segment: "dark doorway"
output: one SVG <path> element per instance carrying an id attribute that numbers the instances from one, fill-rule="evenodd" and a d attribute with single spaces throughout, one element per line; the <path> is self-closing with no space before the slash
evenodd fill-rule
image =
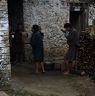
<path id="1" fill-rule="evenodd" d="M 80 27 L 81 24 L 80 19 L 82 18 L 80 18 L 82 14 L 82 12 L 78 11 L 70 11 L 70 22 L 72 25 L 73 26 L 75 27 L 73 28 L 80 29 L 81 25 Z"/>
<path id="2" fill-rule="evenodd" d="M 87 10 L 88 10 L 87 4 L 83 3 L 71 3 L 70 6 L 70 22 L 76 29 L 81 30 L 79 31 L 85 30 L 86 26 L 87 28 L 88 23 L 87 19 L 88 21 L 88 11 L 84 11 Z"/>
<path id="3" fill-rule="evenodd" d="M 12 29 L 16 29 L 18 23 L 21 23 L 23 26 L 23 0 L 8 0 L 8 13 L 9 21 L 9 25 L 10 25 L 14 28 Z"/>
<path id="4" fill-rule="evenodd" d="M 14 42 L 14 34 L 15 34 L 17 29 L 17 25 L 20 24 L 22 25 L 22 32 L 24 29 L 24 24 L 23 20 L 24 22 L 23 17 L 23 0 L 7 0 L 8 6 L 8 12 L 9 26 L 9 32 L 10 36 L 9 34 L 10 42 L 10 54 L 11 62 L 14 62 L 16 59 L 15 53 Z M 10 30 L 11 28 L 11 32 Z"/>

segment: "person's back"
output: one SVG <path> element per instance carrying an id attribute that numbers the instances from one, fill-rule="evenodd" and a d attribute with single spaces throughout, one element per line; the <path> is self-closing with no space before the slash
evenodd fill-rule
<path id="1" fill-rule="evenodd" d="M 33 32 L 32 35 L 31 39 L 31 43 L 32 47 L 37 47 L 35 46 L 41 47 L 42 46 L 43 48 L 43 33 L 39 32 Z"/>

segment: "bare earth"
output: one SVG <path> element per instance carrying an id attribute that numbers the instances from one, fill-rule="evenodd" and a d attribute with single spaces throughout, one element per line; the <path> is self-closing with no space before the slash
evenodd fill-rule
<path id="1" fill-rule="evenodd" d="M 28 68 L 29 69 L 26 68 L 20 69 L 20 66 L 18 69 L 14 70 L 12 78 L 12 87 L 16 89 L 22 89 L 22 88 L 33 94 L 37 94 L 43 96 L 95 96 L 95 86 L 92 82 L 88 77 L 74 76 L 76 75 L 63 76 L 63 74 L 59 72 L 55 71 L 51 72 L 47 72 L 44 74 L 33 74 L 31 71 L 31 67 L 30 69 Z"/>

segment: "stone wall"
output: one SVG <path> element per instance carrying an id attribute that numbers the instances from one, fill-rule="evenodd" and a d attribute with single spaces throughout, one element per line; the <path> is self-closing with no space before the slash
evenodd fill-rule
<path id="1" fill-rule="evenodd" d="M 89 23 L 88 21 L 89 25 L 93 25 L 93 20 L 95 20 L 95 7 L 93 7 L 93 5 L 89 7 L 89 19 L 88 17 Z"/>
<path id="2" fill-rule="evenodd" d="M 8 16 L 7 1 L 5 0 L 0 0 L 0 84 L 3 83 L 5 83 L 3 82 L 9 80 L 11 68 L 10 63 L 9 48 L 9 39 L 8 24 Z"/>
<path id="3" fill-rule="evenodd" d="M 48 59 L 48 61 L 53 60 L 54 62 L 54 58 L 62 58 L 63 60 L 64 51 L 65 53 L 66 47 L 65 49 L 66 40 L 63 34 L 60 30 L 62 28 L 63 28 L 64 23 L 69 22 L 69 7 L 67 3 L 63 0 L 24 0 L 24 5 L 23 3 L 24 9 L 24 24 L 25 30 L 28 34 L 28 38 L 25 39 L 27 40 L 25 40 L 27 44 L 25 46 L 27 56 L 32 56 L 31 55 L 31 54 L 29 55 L 29 54 L 31 50 L 31 46 L 28 44 L 30 39 L 29 39 L 31 36 L 31 26 L 34 24 L 38 24 L 42 27 L 42 31 L 44 34 L 44 41 L 45 55 L 45 59 Z"/>

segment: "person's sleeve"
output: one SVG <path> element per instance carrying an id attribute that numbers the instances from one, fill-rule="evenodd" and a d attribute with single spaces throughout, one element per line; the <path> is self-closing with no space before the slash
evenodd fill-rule
<path id="1" fill-rule="evenodd" d="M 78 48 L 79 44 L 79 32 L 76 32 L 75 30 L 75 44 Z"/>
<path id="2" fill-rule="evenodd" d="M 37 39 L 36 41 L 37 38 L 35 34 L 32 34 L 30 39 L 30 43 L 32 47 L 35 46 L 36 46 Z"/>
<path id="3" fill-rule="evenodd" d="M 70 32 L 69 35 L 68 37 L 67 35 L 67 39 L 72 42 L 74 39 L 74 32 Z"/>
<path id="4" fill-rule="evenodd" d="M 40 46 L 44 43 L 43 42 L 41 34 L 36 34 L 35 40 L 36 46 Z"/>

